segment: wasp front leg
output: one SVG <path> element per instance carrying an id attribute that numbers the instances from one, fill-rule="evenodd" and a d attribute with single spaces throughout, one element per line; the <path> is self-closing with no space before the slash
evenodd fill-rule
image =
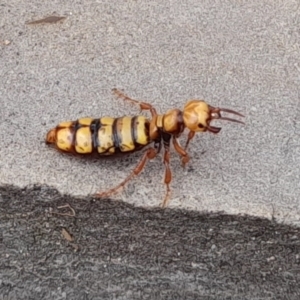
<path id="1" fill-rule="evenodd" d="M 185 150 L 185 149 L 182 148 L 178 141 L 176 137 L 173 137 L 173 144 L 176 151 L 181 155 L 181 159 L 182 167 L 184 168 L 187 163 L 189 162 L 190 158 L 188 154 Z"/>
<path id="2" fill-rule="evenodd" d="M 195 131 L 190 131 L 188 135 L 188 136 L 185 146 L 184 150 L 187 150 L 189 143 L 193 138 L 195 135 Z"/>
<path id="3" fill-rule="evenodd" d="M 164 153 L 164 157 L 163 159 L 165 167 L 165 177 L 164 182 L 166 186 L 167 190 L 162 206 L 164 208 L 166 207 L 169 201 L 170 195 L 170 188 L 169 186 L 172 179 L 172 174 L 170 168 L 170 142 L 171 136 L 164 136 L 163 138 L 165 151 Z M 189 160 L 189 156 L 186 151 L 182 148 L 178 142 L 178 141 L 174 136 L 173 140 L 173 144 L 175 149 L 182 157 L 181 161 L 182 163 L 183 168 L 185 165 Z"/>
<path id="4" fill-rule="evenodd" d="M 135 168 L 120 184 L 113 188 L 109 190 L 103 192 L 99 192 L 94 196 L 98 198 L 103 198 L 108 197 L 116 193 L 125 186 L 126 183 L 130 181 L 133 177 L 139 175 L 139 174 L 144 168 L 147 161 L 156 157 L 158 150 L 159 149 L 149 148 L 144 154 L 142 158 L 139 162 Z"/>
<path id="5" fill-rule="evenodd" d="M 117 97 L 129 102 L 140 107 L 141 111 L 146 110 L 150 111 L 152 117 L 156 117 L 157 115 L 156 109 L 150 104 L 142 101 L 135 100 L 129 97 L 125 94 L 118 90 L 119 89 L 114 88 L 112 91 Z"/>

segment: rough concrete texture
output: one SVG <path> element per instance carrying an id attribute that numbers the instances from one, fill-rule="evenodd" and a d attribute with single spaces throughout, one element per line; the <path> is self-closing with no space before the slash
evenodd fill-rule
<path id="1" fill-rule="evenodd" d="M 245 300 L 262 299 L 266 300 L 281 299 L 296 300 L 300 298 L 300 228 L 281 224 L 265 219 L 243 216 L 233 216 L 172 209 L 148 209 L 138 208 L 124 202 L 110 201 L 93 202 L 89 199 L 60 196 L 58 192 L 44 187 L 36 187 L 22 190 L 6 187 L 0 189 L 0 299 L 131 299 L 228 299 Z M 69 203 L 76 213 L 75 217 L 57 215 L 56 213 L 70 213 L 70 209 L 57 209 Z"/>
<path id="2" fill-rule="evenodd" d="M 236 109 L 246 115 L 246 126 L 222 122 L 223 129 L 219 135 L 199 134 L 188 149 L 192 158 L 187 171 L 182 171 L 177 154 L 172 155 L 171 162 L 173 173 L 171 206 L 206 211 L 224 211 L 228 213 L 244 213 L 266 217 L 274 216 L 281 221 L 299 224 L 300 162 L 299 40 L 299 2 L 290 0 L 260 1 L 93 1 L 50 1 L 41 3 L 34 0 L 27 3 L 14 0 L 3 0 L 1 4 L 0 31 L 0 105 L 1 109 L 0 128 L 0 184 L 11 184 L 21 187 L 37 184 L 46 184 L 64 193 L 83 196 L 108 188 L 122 180 L 139 160 L 139 154 L 124 159 L 87 161 L 59 154 L 45 146 L 43 142 L 47 131 L 61 121 L 86 116 L 98 117 L 106 115 L 119 116 L 126 114 L 137 114 L 139 110 L 112 98 L 111 89 L 115 87 L 122 89 L 132 97 L 150 102 L 161 112 L 174 107 L 182 108 L 186 100 L 193 98 L 204 98 L 212 105 Z M 151 162 L 139 178 L 131 182 L 123 193 L 114 197 L 139 206 L 158 206 L 163 199 L 165 191 L 162 181 L 164 167 L 159 159 Z M 66 20 L 56 24 L 24 25 L 28 21 L 39 19 L 53 14 L 67 16 Z"/>

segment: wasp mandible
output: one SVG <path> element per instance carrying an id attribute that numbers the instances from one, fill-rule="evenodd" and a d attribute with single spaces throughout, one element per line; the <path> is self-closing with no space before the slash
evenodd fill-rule
<path id="1" fill-rule="evenodd" d="M 171 142 L 181 157 L 183 167 L 187 164 L 190 158 L 187 152 L 187 148 L 195 133 L 208 131 L 215 134 L 219 133 L 221 128 L 210 125 L 213 120 L 224 120 L 244 124 L 242 121 L 222 116 L 223 112 L 234 114 L 241 117 L 245 117 L 241 114 L 231 109 L 218 108 L 211 106 L 202 100 L 191 100 L 187 102 L 182 110 L 176 109 L 172 109 L 163 114 L 158 114 L 155 108 L 150 104 L 145 102 L 132 99 L 117 89 L 113 89 L 113 93 L 119 98 L 139 106 L 141 110 L 149 111 L 151 115 L 151 119 L 141 115 L 135 116 L 126 116 L 117 118 L 109 117 L 102 117 L 97 119 L 89 118 L 82 118 L 75 121 L 62 122 L 48 132 L 46 138 L 46 143 L 54 146 L 58 151 L 76 154 L 104 156 L 115 155 L 119 153 L 131 153 L 139 150 L 151 144 L 153 144 L 145 150 L 140 160 L 134 169 L 121 183 L 109 190 L 102 192 L 98 192 L 95 196 L 101 198 L 107 197 L 119 191 L 125 184 L 142 171 L 148 160 L 155 158 L 163 146 L 164 150 L 163 159 L 165 170 L 164 182 L 166 186 L 166 194 L 163 201 L 162 206 L 166 207 L 170 194 L 170 183 L 172 178 L 172 174 L 170 168 L 170 146 Z M 186 128 L 189 130 L 186 143 L 184 148 L 180 145 L 178 139 Z"/>

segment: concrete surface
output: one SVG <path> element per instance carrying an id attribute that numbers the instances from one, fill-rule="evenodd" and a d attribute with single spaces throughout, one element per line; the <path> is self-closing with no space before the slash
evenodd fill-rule
<path id="1" fill-rule="evenodd" d="M 139 159 L 137 154 L 121 160 L 105 161 L 87 161 L 60 155 L 43 144 L 46 131 L 61 121 L 86 116 L 93 116 L 137 114 L 138 110 L 115 100 L 110 91 L 115 87 L 122 89 L 131 97 L 151 102 L 161 113 L 172 107 L 182 107 L 189 98 L 204 98 L 212 105 L 235 109 L 246 115 L 246 126 L 222 122 L 223 129 L 217 137 L 210 134 L 198 135 L 189 148 L 192 159 L 188 171 L 181 170 L 177 154 L 172 155 L 173 182 L 171 207 L 194 209 L 200 211 L 223 211 L 234 214 L 242 213 L 271 218 L 300 225 L 299 197 L 300 193 L 300 161 L 299 40 L 299 2 L 290 0 L 282 1 L 113 1 L 51 1 L 41 3 L 35 0 L 25 2 L 3 0 L 0 5 L 0 111 L 0 185 L 11 184 L 17 187 L 45 184 L 67 194 L 84 196 L 107 188 L 123 179 Z M 139 206 L 158 206 L 166 193 L 162 181 L 164 167 L 158 159 L 148 165 L 142 175 L 132 182 L 122 194 L 114 197 Z M 62 23 L 30 26 L 24 23 L 53 14 L 68 16 Z"/>
<path id="2" fill-rule="evenodd" d="M 281 299 L 296 300 L 300 298 L 300 228 L 278 223 L 265 219 L 204 213 L 174 209 L 143 209 L 118 201 L 98 201 L 93 203 L 85 197 L 81 199 L 62 196 L 56 191 L 43 186 L 30 189 L 26 188 L 21 190 L 10 187 L 0 187 L 0 299 L 94 299 L 131 299 L 228 299 L 245 300 L 262 299 L 266 300 Z M 69 203 L 76 213 L 75 217 L 56 215 L 52 213 L 70 213 L 68 209 L 63 210 L 57 208 Z M 72 241 L 68 241 L 62 233 L 63 229 L 71 235 Z"/>

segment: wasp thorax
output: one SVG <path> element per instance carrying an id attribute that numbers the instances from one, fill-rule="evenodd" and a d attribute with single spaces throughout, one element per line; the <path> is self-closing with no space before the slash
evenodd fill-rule
<path id="1" fill-rule="evenodd" d="M 174 109 L 167 111 L 167 113 L 163 115 L 161 115 L 161 126 L 159 123 L 159 116 L 158 119 L 158 127 L 162 127 L 165 132 L 176 134 L 180 133 L 183 129 L 182 122 L 182 112 L 178 109 Z"/>
<path id="2" fill-rule="evenodd" d="M 202 132 L 207 130 L 208 123 L 210 118 L 210 110 L 208 104 L 201 100 L 191 100 L 185 105 L 183 113 L 183 120 L 186 127 L 192 131 L 197 132 Z"/>

